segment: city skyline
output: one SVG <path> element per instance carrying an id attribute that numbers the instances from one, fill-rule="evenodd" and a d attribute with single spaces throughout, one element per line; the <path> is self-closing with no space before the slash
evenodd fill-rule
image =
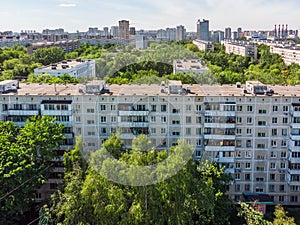
<path id="1" fill-rule="evenodd" d="M 273 29 L 275 24 L 289 24 L 289 29 L 300 29 L 300 20 L 297 14 L 300 3 L 296 0 L 288 0 L 283 2 L 278 0 L 251 0 L 253 1 L 241 0 L 237 1 L 231 0 L 225 0 L 221 1 L 213 0 L 191 0 L 187 2 L 176 0 L 153 1 L 137 0 L 124 1 L 118 0 L 112 0 L 108 2 L 100 2 L 93 0 L 81 1 L 83 0 L 46 0 L 40 1 L 28 0 L 25 5 L 24 2 L 15 0 L 3 2 L 0 12 L 2 19 L 0 26 L 0 31 L 11 30 L 17 32 L 24 30 L 34 30 L 41 31 L 46 28 L 52 29 L 61 27 L 70 32 L 85 31 L 90 27 L 97 27 L 101 28 L 117 25 L 119 20 L 130 20 L 130 25 L 140 29 L 157 29 L 169 27 L 175 27 L 179 25 L 184 25 L 187 31 L 196 31 L 196 23 L 198 19 L 206 19 L 210 20 L 210 30 L 222 30 L 229 26 L 235 31 L 239 26 L 246 30 L 257 29 L 265 29 L 269 30 Z"/>

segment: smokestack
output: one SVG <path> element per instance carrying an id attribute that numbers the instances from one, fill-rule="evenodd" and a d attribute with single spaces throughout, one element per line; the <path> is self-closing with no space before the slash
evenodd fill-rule
<path id="1" fill-rule="evenodd" d="M 288 24 L 286 24 L 286 38 L 288 35 Z"/>
<path id="2" fill-rule="evenodd" d="M 274 36 L 276 40 L 277 37 L 277 25 L 275 23 Z"/>
<path id="3" fill-rule="evenodd" d="M 280 24 L 278 26 L 278 39 L 282 38 L 281 37 L 281 35 Z"/>
<path id="4" fill-rule="evenodd" d="M 285 35 L 284 24 L 282 24 L 282 35 L 281 33 L 282 37 L 283 39 L 285 37 L 284 33 Z"/>

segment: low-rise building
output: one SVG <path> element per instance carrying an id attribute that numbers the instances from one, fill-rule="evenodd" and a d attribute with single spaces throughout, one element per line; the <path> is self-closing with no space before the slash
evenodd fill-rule
<path id="1" fill-rule="evenodd" d="M 77 78 L 82 77 L 94 77 L 96 76 L 95 67 L 95 60 L 89 60 L 77 59 L 75 60 L 66 60 L 61 62 L 38 68 L 34 69 L 34 74 L 37 75 L 44 74 L 48 74 L 52 76 L 60 77 L 64 74 L 68 74 L 73 77 Z"/>
<path id="2" fill-rule="evenodd" d="M 213 43 L 209 41 L 205 41 L 197 39 L 195 40 L 193 40 L 193 44 L 195 44 L 201 52 L 202 51 L 214 51 L 214 45 Z"/>
<path id="3" fill-rule="evenodd" d="M 57 47 L 62 48 L 65 53 L 73 52 L 76 49 L 80 47 L 80 41 L 78 40 L 69 40 L 67 41 L 47 42 L 40 42 L 34 43 L 27 47 L 27 53 L 32 54 L 38 49 L 43 48 Z"/>
<path id="4" fill-rule="evenodd" d="M 175 74 L 180 72 L 185 73 L 192 72 L 198 74 L 203 73 L 208 71 L 209 69 L 205 66 L 203 64 L 200 60 L 196 59 L 188 59 L 178 60 L 178 59 L 173 61 L 173 73 Z"/>
<path id="5" fill-rule="evenodd" d="M 279 54 L 283 59 L 286 64 L 288 65 L 292 63 L 295 63 L 300 65 L 300 46 L 296 46 L 292 47 L 291 46 L 287 47 L 281 46 L 270 46 L 270 52 L 273 53 Z"/>

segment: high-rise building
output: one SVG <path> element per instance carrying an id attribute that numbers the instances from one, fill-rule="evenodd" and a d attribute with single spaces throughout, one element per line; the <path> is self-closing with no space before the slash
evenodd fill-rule
<path id="1" fill-rule="evenodd" d="M 109 36 L 109 28 L 107 27 L 105 27 L 103 28 L 104 32 L 104 36 L 107 37 Z"/>
<path id="2" fill-rule="evenodd" d="M 240 38 L 242 37 L 242 28 L 238 28 L 237 31 L 237 37 Z"/>
<path id="3" fill-rule="evenodd" d="M 119 27 L 117 26 L 111 26 L 110 35 L 114 37 L 118 37 L 118 31 Z"/>
<path id="4" fill-rule="evenodd" d="M 177 26 L 176 31 L 176 40 L 182 41 L 185 40 L 186 30 L 183 25 L 179 25 L 181 26 Z"/>
<path id="5" fill-rule="evenodd" d="M 224 32 L 219 30 L 215 31 L 213 31 L 211 35 L 211 39 L 213 42 L 217 42 L 219 43 L 224 40 Z"/>
<path id="6" fill-rule="evenodd" d="M 238 32 L 234 31 L 234 33 L 233 31 L 231 37 L 234 41 L 235 40 L 238 38 Z"/>
<path id="7" fill-rule="evenodd" d="M 129 40 L 129 34 L 130 36 L 129 27 L 129 21 L 125 20 L 121 20 L 120 22 L 119 20 L 118 36 L 121 39 Z"/>
<path id="8" fill-rule="evenodd" d="M 197 22 L 197 38 L 200 40 L 209 41 L 210 37 L 209 30 L 209 20 L 202 19 L 204 20 L 202 21 L 199 19 Z"/>
<path id="9" fill-rule="evenodd" d="M 231 39 L 231 28 L 229 27 L 227 28 L 225 28 L 225 39 Z"/>
<path id="10" fill-rule="evenodd" d="M 171 40 L 169 41 L 173 40 L 176 40 L 176 28 L 167 28 L 166 30 L 166 34 L 167 40 Z"/>
<path id="11" fill-rule="evenodd" d="M 136 31 L 135 27 L 130 27 L 129 31 L 130 29 L 129 33 L 130 31 L 130 35 L 136 35 Z"/>

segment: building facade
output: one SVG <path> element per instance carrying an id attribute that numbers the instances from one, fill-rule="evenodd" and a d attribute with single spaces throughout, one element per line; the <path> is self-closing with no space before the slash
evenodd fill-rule
<path id="1" fill-rule="evenodd" d="M 35 75 L 48 74 L 52 76 L 60 77 L 64 74 L 68 74 L 73 77 L 77 78 L 84 77 L 93 77 L 93 79 L 96 75 L 95 68 L 95 60 L 87 60 L 77 59 L 75 60 L 67 60 L 54 64 L 49 65 L 34 69 L 34 73 Z"/>
<path id="2" fill-rule="evenodd" d="M 222 43 L 225 47 L 225 49 L 226 53 L 230 54 L 231 53 L 238 55 L 247 56 L 249 56 L 256 60 L 257 58 L 257 46 L 253 43 L 249 42 L 237 41 L 232 41 L 224 40 L 226 41 L 222 41 Z"/>
<path id="3" fill-rule="evenodd" d="M 182 41 L 185 40 L 186 32 L 186 30 L 184 26 L 182 25 L 178 26 L 176 28 L 176 40 Z"/>
<path id="4" fill-rule="evenodd" d="M 199 19 L 197 22 L 197 39 L 203 40 L 204 41 L 208 41 L 210 40 L 209 25 L 209 20 L 202 19 L 204 20 L 202 21 Z"/>
<path id="5" fill-rule="evenodd" d="M 273 53 L 279 54 L 283 59 L 286 64 L 289 65 L 292 63 L 299 64 L 300 66 L 300 47 L 292 47 L 274 46 L 270 46 L 270 52 Z"/>
<path id="6" fill-rule="evenodd" d="M 118 37 L 121 39 L 129 40 L 130 34 L 129 25 L 129 21 L 125 20 L 120 20 L 122 21 L 119 21 L 118 33 Z"/>
<path id="7" fill-rule="evenodd" d="M 214 51 L 214 45 L 213 43 L 208 41 L 204 41 L 196 39 L 197 40 L 193 40 L 193 44 L 195 44 L 201 52 L 202 51 Z"/>
<path id="8" fill-rule="evenodd" d="M 178 81 L 164 82 L 160 85 L 106 85 L 102 80 L 87 84 L 43 84 L 23 83 L 10 85 L 10 82 L 1 82 L 0 87 L 8 86 L 0 91 L 0 119 L 4 121 L 12 121 L 19 126 L 24 126 L 26 119 L 34 115 L 49 115 L 57 118 L 57 122 L 64 123 L 66 140 L 60 151 L 72 148 L 75 136 L 81 135 L 85 144 L 85 151 L 99 149 L 104 141 L 112 134 L 120 130 L 125 148 L 131 148 L 132 140 L 137 134 L 146 134 L 154 146 L 160 149 L 165 149 L 176 145 L 178 139 L 186 139 L 194 148 L 194 158 L 204 158 L 216 161 L 226 168 L 226 172 L 232 174 L 234 180 L 231 185 L 228 194 L 236 201 L 241 200 L 244 193 L 267 194 L 274 204 L 291 205 L 300 205 L 299 191 L 300 187 L 300 97 L 299 86 L 289 86 L 281 85 L 271 86 L 262 84 L 258 82 L 247 82 L 243 88 L 240 84 L 234 85 L 183 85 Z M 41 200 L 55 190 L 59 181 L 58 177 L 63 171 L 62 165 L 57 161 L 57 167 L 45 187 L 37 193 L 37 199 Z"/>
<path id="9" fill-rule="evenodd" d="M 29 54 L 33 54 L 37 49 L 44 48 L 57 47 L 62 48 L 65 53 L 69 53 L 74 51 L 76 49 L 80 47 L 80 41 L 78 40 L 69 40 L 67 41 L 47 42 L 42 42 L 34 43 L 27 47 L 27 53 Z"/>

